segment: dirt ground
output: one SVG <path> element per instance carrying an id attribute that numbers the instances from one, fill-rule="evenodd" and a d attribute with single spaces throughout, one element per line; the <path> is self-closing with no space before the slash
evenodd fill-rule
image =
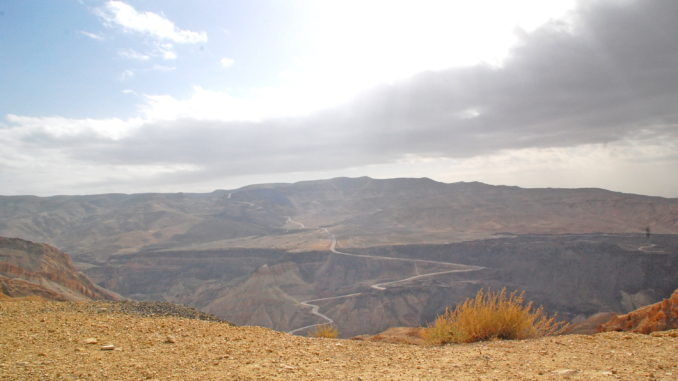
<path id="1" fill-rule="evenodd" d="M 81 379 L 104 380 L 152 379 L 165 380 L 480 380 L 558 380 L 562 379 L 583 380 L 613 379 L 632 380 L 678 380 L 678 331 L 657 332 L 653 336 L 612 332 L 593 336 L 573 335 L 526 341 L 498 341 L 474 344 L 433 347 L 348 340 L 303 338 L 258 327 L 233 327 L 226 323 L 173 317 L 143 317 L 109 309 L 106 302 L 80 303 L 14 301 L 0 303 L 0 380 L 64 380 Z"/>

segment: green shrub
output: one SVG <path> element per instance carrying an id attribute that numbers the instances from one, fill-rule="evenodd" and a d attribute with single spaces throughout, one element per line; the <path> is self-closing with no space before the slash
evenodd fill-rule
<path id="1" fill-rule="evenodd" d="M 437 317 L 434 324 L 421 329 L 422 337 L 430 344 L 442 345 L 448 343 L 469 343 L 478 341 L 528 339 L 558 334 L 568 325 L 564 322 L 555 322 L 555 315 L 550 318 L 544 314 L 542 306 L 532 311 L 532 301 L 523 306 L 523 292 L 519 296 L 516 291 L 507 296 L 505 288 L 498 293 L 493 293 L 489 291 L 485 294 L 481 288 L 474 299 L 468 299 L 453 310 L 448 308 L 444 314 Z"/>
<path id="2" fill-rule="evenodd" d="M 337 328 L 332 324 L 324 324 L 316 326 L 313 332 L 309 331 L 308 334 L 313 337 L 320 338 L 337 338 L 339 333 Z"/>

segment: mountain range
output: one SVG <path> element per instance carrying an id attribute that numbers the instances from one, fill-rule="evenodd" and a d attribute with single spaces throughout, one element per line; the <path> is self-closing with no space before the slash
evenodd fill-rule
<path id="1" fill-rule="evenodd" d="M 363 177 L 281 184 L 266 184 L 202 194 L 121 194 L 43 197 L 27 196 L 0 196 L 0 235 L 48 243 L 70 254 L 76 267 L 96 283 L 128 298 L 179 302 L 213 313 L 237 324 L 259 325 L 304 334 L 306 327 L 333 320 L 344 336 L 376 333 L 393 326 L 423 325 L 448 307 L 486 287 L 527 290 L 527 297 L 567 320 L 577 322 L 602 312 L 626 312 L 669 296 L 678 286 L 674 276 L 678 267 L 678 200 L 620 193 L 597 189 L 529 189 L 473 183 L 442 183 L 427 179 L 398 179 L 380 180 Z"/>

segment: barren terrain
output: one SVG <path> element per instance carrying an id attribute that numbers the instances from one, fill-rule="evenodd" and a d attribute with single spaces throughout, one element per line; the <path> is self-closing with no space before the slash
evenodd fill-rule
<path id="1" fill-rule="evenodd" d="M 0 302 L 0 326 L 4 327 L 0 340 L 0 378 L 11 380 L 131 379 L 186 380 L 230 379 L 237 380 L 324 380 L 328 379 L 367 380 L 513 380 L 517 379 L 550 380 L 571 379 L 678 380 L 678 331 L 670 331 L 646 335 L 613 332 L 589 336 L 572 335 L 525 341 L 499 341 L 473 344 L 432 347 L 347 340 L 304 338 L 257 327 L 236 327 L 224 323 L 168 316 L 146 317 L 118 311 L 111 302 L 60 303 L 56 302 Z"/>
<path id="2" fill-rule="evenodd" d="M 522 234 L 641 233 L 648 225 L 653 233 L 678 234 L 678 200 L 612 192 L 600 189 L 527 189 L 478 183 L 442 183 L 427 179 L 391 179 L 381 180 L 362 177 L 300 182 L 292 184 L 269 184 L 249 186 L 233 190 L 219 190 L 206 194 L 115 194 L 43 197 L 25 196 L 0 196 L 0 236 L 20 238 L 50 244 L 66 252 L 81 265 L 106 263 L 111 256 L 161 250 L 211 250 L 241 248 L 280 249 L 295 251 L 327 250 L 329 246 L 323 227 L 336 236 L 340 248 L 354 248 L 389 245 L 456 242 L 494 237 L 505 233 Z"/>
<path id="3" fill-rule="evenodd" d="M 286 252 L 282 250 L 161 251 L 117 257 L 118 262 L 84 270 L 95 283 L 121 294 L 139 300 L 161 300 L 190 305 L 240 325 L 256 325 L 299 334 L 306 333 L 301 328 L 333 320 L 344 338 L 364 334 L 376 334 L 390 327 L 426 325 L 447 308 L 474 296 L 480 288 L 525 290 L 527 299 L 545 307 L 546 311 L 576 324 L 598 313 L 625 313 L 669 297 L 678 286 L 678 235 L 653 235 L 649 240 L 643 235 L 590 234 L 586 235 L 531 235 L 480 240 L 443 245 L 412 245 L 384 246 L 364 249 L 339 247 L 333 252 Z M 332 242 L 326 233 L 325 241 Z"/>

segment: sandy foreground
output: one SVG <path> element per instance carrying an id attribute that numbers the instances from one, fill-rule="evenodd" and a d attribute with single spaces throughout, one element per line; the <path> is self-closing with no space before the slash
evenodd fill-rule
<path id="1" fill-rule="evenodd" d="M 174 317 L 145 317 L 112 310 L 106 302 L 87 303 L 30 302 L 0 302 L 0 380 L 52 380 L 56 379 L 131 380 L 151 379 L 164 380 L 468 380 L 505 380 L 512 379 L 550 380 L 569 379 L 678 380 L 678 337 L 678 331 L 668 331 L 652 336 L 624 333 L 608 333 L 591 336 L 572 335 L 525 341 L 503 341 L 434 347 L 298 337 L 258 327 L 234 327 L 224 323 Z"/>

